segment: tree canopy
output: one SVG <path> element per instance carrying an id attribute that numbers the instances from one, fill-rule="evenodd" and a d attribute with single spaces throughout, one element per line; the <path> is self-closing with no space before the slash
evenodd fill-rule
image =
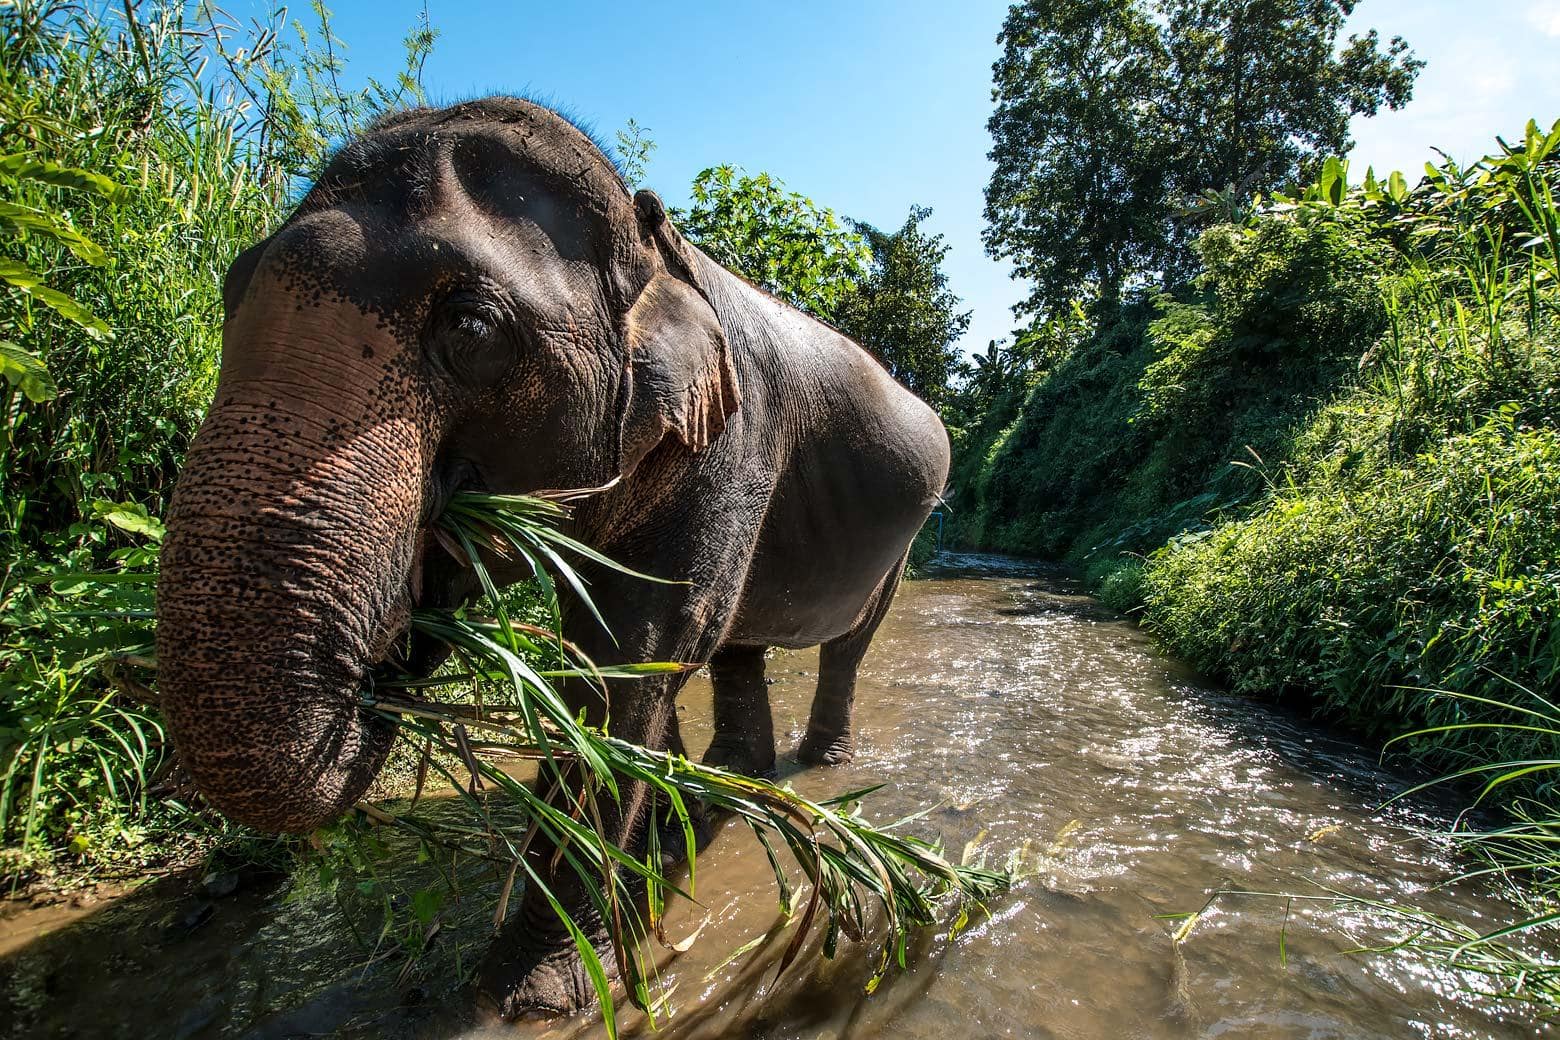
<path id="1" fill-rule="evenodd" d="M 867 273 L 843 299 L 836 315 L 839 328 L 880 359 L 898 380 L 935 407 L 943 403 L 959 355 L 953 344 L 966 330 L 970 320 L 970 311 L 958 312 L 959 298 L 949 289 L 942 263 L 950 249 L 940 234 L 929 234 L 920 226 L 931 214 L 931 209 L 915 205 L 898 231 L 886 232 L 859 222 L 854 226 L 867 242 L 872 258 Z"/>
<path id="2" fill-rule="evenodd" d="M 832 210 L 818 205 L 807 196 L 787 191 L 783 183 L 764 172 L 749 177 L 739 166 L 723 165 L 706 169 L 696 176 L 691 189 L 693 204 L 688 211 L 676 214 L 681 231 L 717 262 L 746 277 L 761 288 L 818 317 L 830 320 L 841 300 L 865 274 L 871 256 L 860 235 L 846 227 Z"/>
<path id="3" fill-rule="evenodd" d="M 1114 301 L 1124 288 L 1142 280 L 1180 280 L 1190 269 L 1195 204 L 1215 193 L 1241 198 L 1290 186 L 1313 174 L 1321 159 L 1350 150 L 1349 119 L 1408 103 L 1421 63 L 1399 36 L 1384 45 L 1376 30 L 1338 40 L 1357 0 L 1026 0 L 1011 7 L 999 37 L 1004 53 L 994 67 L 993 174 L 986 190 L 987 250 L 1035 287 L 1022 308 L 1039 315 L 1056 313 L 1077 298 Z"/>
<path id="4" fill-rule="evenodd" d="M 958 357 L 953 344 L 968 326 L 970 314 L 958 312 L 959 298 L 949 290 L 942 264 L 950 248 L 940 234 L 928 234 L 920 225 L 932 214 L 929 208 L 914 206 L 900 229 L 888 233 L 864 222 L 845 221 L 804 195 L 788 191 L 782 182 L 765 172 L 749 176 L 737 167 L 725 165 L 703 170 L 692 184 L 693 207 L 677 216 L 682 231 L 715 260 L 778 297 L 839 328 L 880 359 L 895 378 L 935 407 L 943 403 Z"/>

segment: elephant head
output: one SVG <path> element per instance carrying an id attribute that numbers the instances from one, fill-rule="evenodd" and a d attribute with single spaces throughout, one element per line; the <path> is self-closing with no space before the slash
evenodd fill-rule
<path id="1" fill-rule="evenodd" d="M 505 493 L 601 485 L 630 472 L 658 445 L 698 452 L 719 435 L 739 400 L 726 337 L 701 285 L 699 256 L 680 239 L 653 193 L 630 194 L 600 149 L 563 117 L 525 101 L 499 98 L 383 119 L 337 156 L 281 229 L 237 258 L 225 279 L 222 363 L 214 403 L 188 454 L 171 506 L 158 593 L 159 686 L 174 743 L 201 794 L 229 817 L 265 830 L 303 833 L 333 818 L 359 799 L 386 757 L 391 734 L 359 707 L 364 683 L 405 631 L 412 606 L 456 600 L 467 588 L 425 532 L 452 492 L 466 485 Z"/>

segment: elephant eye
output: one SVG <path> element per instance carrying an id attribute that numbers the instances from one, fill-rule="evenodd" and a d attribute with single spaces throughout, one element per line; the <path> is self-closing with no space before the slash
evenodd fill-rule
<path id="1" fill-rule="evenodd" d="M 451 377 L 467 385 L 482 386 L 496 382 L 506 371 L 514 356 L 512 338 L 503 312 L 496 302 L 467 291 L 448 297 L 434 315 L 428 329 L 428 348 L 432 360 Z"/>
<path id="2" fill-rule="evenodd" d="M 472 341 L 481 341 L 497 333 L 490 314 L 478 310 L 462 309 L 456 315 L 453 321 L 452 335 Z"/>

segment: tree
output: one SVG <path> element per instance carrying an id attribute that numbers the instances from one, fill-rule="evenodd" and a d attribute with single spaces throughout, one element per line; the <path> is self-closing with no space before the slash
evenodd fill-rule
<path id="1" fill-rule="evenodd" d="M 995 142 L 989 156 L 996 165 L 986 191 L 984 242 L 991 256 L 1012 261 L 1015 273 L 1035 286 L 1023 309 L 1043 313 L 1060 309 L 1082 294 L 1114 299 L 1131 272 L 1156 266 L 1163 254 L 1164 171 L 1153 148 L 1152 109 L 1163 88 L 1166 59 L 1156 27 L 1138 0 L 1034 0 L 1011 7 L 998 40 L 1005 48 L 994 68 L 996 109 L 987 126 Z"/>
<path id="2" fill-rule="evenodd" d="M 1383 104 L 1396 111 L 1408 102 L 1422 61 L 1415 58 L 1403 38 L 1394 36 L 1383 53 L 1376 30 L 1350 37 L 1340 52 L 1335 40 L 1358 0 L 1159 0 L 1158 6 L 1167 20 L 1164 32 L 1172 90 L 1165 123 L 1174 133 L 1175 181 L 1185 197 L 1230 188 L 1248 196 L 1310 179 L 1322 158 L 1346 155 L 1353 144 L 1347 131 L 1354 115 L 1374 116 Z"/>
<path id="3" fill-rule="evenodd" d="M 841 300 L 836 317 L 839 328 L 880 359 L 895 378 L 934 407 L 942 407 L 948 392 L 948 384 L 959 357 L 952 344 L 967 330 L 971 312 L 958 312 L 959 298 L 949 290 L 942 263 L 950 249 L 940 234 L 927 234 L 920 226 L 933 212 L 927 207 L 913 206 L 900 230 L 888 233 L 861 222 L 854 225 L 870 249 L 872 260 L 866 276 Z"/>
<path id="4" fill-rule="evenodd" d="M 768 292 L 824 320 L 833 320 L 838 304 L 865 274 L 871 255 L 859 234 L 845 228 L 832 210 L 821 207 L 805 196 L 786 191 L 782 182 L 763 172 L 749 177 L 738 167 L 723 165 L 704 170 L 693 180 L 691 209 L 675 214 L 680 230 L 715 261 L 740 274 Z"/>
<path id="5" fill-rule="evenodd" d="M 1350 119 L 1407 104 L 1421 63 L 1398 36 L 1384 48 L 1374 30 L 1338 46 L 1338 37 L 1357 0 L 1026 0 L 1011 7 L 999 38 L 1005 50 L 994 67 L 993 174 L 986 191 L 986 249 L 1036 286 L 1022 309 L 1047 316 L 1079 298 L 1110 304 L 1134 281 L 1182 281 L 1191 271 L 1190 243 L 1197 230 L 1193 202 L 1218 192 L 1245 197 L 1291 186 L 1309 175 L 1324 156 L 1348 152 Z"/>

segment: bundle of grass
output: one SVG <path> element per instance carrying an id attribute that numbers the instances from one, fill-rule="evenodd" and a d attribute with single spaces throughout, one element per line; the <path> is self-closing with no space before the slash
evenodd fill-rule
<path id="1" fill-rule="evenodd" d="M 692 899 L 695 871 L 691 855 L 686 892 L 665 876 L 656 827 L 649 828 L 649 846 L 641 855 L 615 845 L 603 835 L 601 799 L 621 800 L 628 784 L 646 784 L 683 832 L 683 849 L 694 850 L 692 802 L 743 821 L 764 849 L 775 877 L 780 908 L 797 926 L 779 961 L 778 975 L 795 961 L 820 914 L 826 920 L 824 955 L 833 956 L 841 935 L 858 942 L 880 934 L 883 952 L 867 988 L 872 989 L 894 963 L 903 967 L 912 930 L 937 923 L 941 903 L 952 903 L 953 931 L 1010 879 L 1005 873 L 948 861 L 935 844 L 868 824 L 859 809 L 870 788 L 818 803 L 790 789 L 628 743 L 583 723 L 558 692 L 561 679 L 587 683 L 607 697 L 606 679 L 638 679 L 697 666 L 671 661 L 598 666 L 558 633 L 558 581 L 568 586 L 586 611 L 600 620 L 585 581 L 569 562 L 571 555 L 634 574 L 558 530 L 569 515 L 568 496 L 528 497 L 463 493 L 456 496 L 437 523 L 440 544 L 476 572 L 494 616 L 480 618 L 460 609 L 417 611 L 413 627 L 449 646 L 453 656 L 443 675 L 381 679 L 364 701 L 422 749 L 417 791 L 430 770 L 440 773 L 475 815 L 475 828 L 363 807 L 376 821 L 410 831 L 425 842 L 492 861 L 506 878 L 496 904 L 495 923 L 503 921 L 516 880 L 538 887 L 572 936 L 593 983 L 611 1036 L 616 1032 L 607 966 L 528 853 L 539 837 L 556 853 L 551 862 L 572 872 L 607 927 L 625 988 L 634 1004 L 653 1015 L 653 966 L 645 954 L 652 936 L 666 943 L 661 924 L 669 893 Z M 549 627 L 513 620 L 482 558 L 503 557 L 528 563 L 554 623 Z M 796 901 L 780 851 L 782 844 L 805 875 L 806 899 Z M 460 704 L 426 698 L 421 691 L 469 685 L 476 696 Z M 500 823 L 486 787 L 520 810 L 520 825 Z M 502 767 L 517 760 L 535 762 L 538 780 L 526 783 Z"/>

